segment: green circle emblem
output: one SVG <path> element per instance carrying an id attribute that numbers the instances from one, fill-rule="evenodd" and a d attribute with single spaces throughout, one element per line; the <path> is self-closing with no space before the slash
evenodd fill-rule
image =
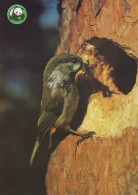
<path id="1" fill-rule="evenodd" d="M 27 16 L 27 12 L 25 8 L 23 6 L 19 5 L 15 5 L 11 6 L 8 10 L 7 15 L 9 21 L 14 24 L 20 24 L 24 22 L 26 20 Z"/>

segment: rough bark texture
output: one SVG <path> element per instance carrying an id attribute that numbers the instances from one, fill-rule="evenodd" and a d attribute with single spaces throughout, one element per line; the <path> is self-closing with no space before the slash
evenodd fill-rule
<path id="1" fill-rule="evenodd" d="M 88 40 L 95 36 L 100 37 L 105 37 L 119 43 L 119 44 L 124 45 L 132 49 L 138 57 L 138 48 L 137 46 L 138 34 L 137 32 L 138 28 L 137 24 L 138 20 L 137 16 L 138 10 L 138 5 L 137 0 L 120 0 L 116 1 L 108 0 L 69 0 L 71 1 L 65 0 L 60 1 L 60 9 L 61 13 L 60 22 L 60 43 L 58 48 L 58 52 L 62 52 L 69 51 L 73 53 L 79 49 L 79 46 L 83 44 L 84 40 Z"/>
<path id="2" fill-rule="evenodd" d="M 136 141 L 138 134 L 135 128 L 127 128 L 124 132 L 121 138 L 105 138 L 101 139 L 87 140 L 80 144 L 79 148 L 76 149 L 76 143 L 77 139 L 70 135 L 63 141 L 60 144 L 54 152 L 51 157 L 46 178 L 47 190 L 48 194 L 57 194 L 64 195 L 68 194 L 75 195 L 93 195 L 97 194 L 102 195 L 110 195 L 119 194 L 123 195 L 130 194 L 134 195 L 137 194 L 137 178 L 136 155 L 138 155 L 138 151 L 136 147 Z"/>
<path id="3" fill-rule="evenodd" d="M 80 101 L 77 113 L 74 120 L 79 131 L 89 131 L 94 130 L 96 134 L 93 139 L 86 140 L 79 144 L 78 148 L 76 144 L 79 137 L 71 135 L 67 136 L 56 148 L 52 153 L 49 162 L 46 175 L 46 182 L 47 194 L 52 195 L 60 194 L 61 195 L 93 195 L 97 194 L 102 195 L 122 195 L 130 194 L 134 195 L 138 193 L 137 161 L 138 151 L 138 145 L 137 141 L 138 135 L 138 82 L 137 67 L 138 49 L 137 45 L 138 35 L 137 21 L 138 5 L 137 0 L 120 0 L 116 1 L 108 0 L 69 0 L 58 0 L 58 9 L 60 13 L 59 32 L 60 30 L 60 40 L 57 53 L 66 52 L 76 53 L 82 57 L 84 61 L 88 60 L 91 66 L 96 65 L 93 76 L 89 76 L 78 74 L 76 78 L 80 92 Z"/>

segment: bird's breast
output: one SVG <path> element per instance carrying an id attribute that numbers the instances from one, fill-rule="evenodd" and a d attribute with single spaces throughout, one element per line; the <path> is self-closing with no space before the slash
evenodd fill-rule
<path id="1" fill-rule="evenodd" d="M 65 97 L 69 92 L 72 85 L 71 79 L 70 76 L 58 70 L 54 70 L 52 74 L 51 74 L 47 80 L 47 87 L 49 90 L 51 94 L 51 96 L 59 95 L 59 94 L 63 97 Z"/>

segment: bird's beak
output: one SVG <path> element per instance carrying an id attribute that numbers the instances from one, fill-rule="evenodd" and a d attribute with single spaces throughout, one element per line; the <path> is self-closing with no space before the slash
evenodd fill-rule
<path id="1" fill-rule="evenodd" d="M 94 70 L 94 68 L 98 65 L 96 64 L 92 65 L 94 66 L 89 66 L 89 61 L 87 61 L 83 63 L 83 65 L 82 70 L 84 74 L 88 74 L 89 76 L 93 76 Z"/>
<path id="2" fill-rule="evenodd" d="M 89 65 L 89 61 L 85 61 L 87 62 L 83 62 L 83 66 L 86 67 L 90 66 Z"/>
<path id="3" fill-rule="evenodd" d="M 88 71 L 88 69 L 89 61 L 85 61 L 87 62 L 83 62 L 82 70 L 85 75 Z"/>

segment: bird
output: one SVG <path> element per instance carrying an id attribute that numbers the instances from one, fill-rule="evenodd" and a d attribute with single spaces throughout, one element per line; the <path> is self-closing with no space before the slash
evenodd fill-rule
<path id="1" fill-rule="evenodd" d="M 78 71 L 82 69 L 82 70 L 86 69 L 85 73 L 89 71 L 88 62 L 84 63 L 81 57 L 76 54 L 66 53 L 62 53 L 56 55 L 49 60 L 45 68 L 43 75 L 43 88 L 41 105 L 40 114 L 37 125 L 38 129 L 38 134 L 30 160 L 30 166 L 32 165 L 37 152 L 39 147 L 47 132 L 53 127 L 57 128 L 62 128 L 69 132 L 73 134 L 81 137 L 81 141 L 90 137 L 93 137 L 94 131 L 91 131 L 85 134 L 82 134 L 71 129 L 70 124 L 77 109 L 79 101 L 79 92 L 75 81 L 75 77 Z"/>

